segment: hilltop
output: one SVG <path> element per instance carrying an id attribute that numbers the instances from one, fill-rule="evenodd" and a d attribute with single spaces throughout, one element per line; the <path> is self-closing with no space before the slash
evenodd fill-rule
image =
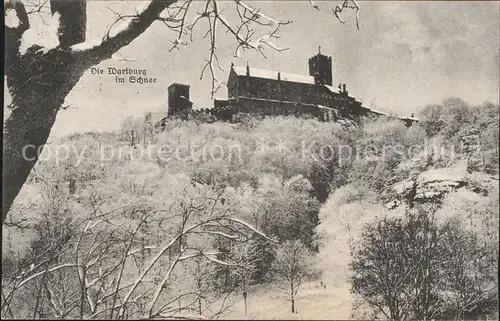
<path id="1" fill-rule="evenodd" d="M 127 279 L 142 271 L 155 249 L 175 235 L 177 214 L 185 213 L 187 204 L 195 199 L 216 200 L 213 211 L 247 222 L 255 229 L 283 243 L 297 241 L 310 252 L 314 268 L 297 296 L 297 314 L 289 314 L 277 289 L 278 281 L 269 277 L 275 254 L 268 243 L 256 239 L 258 251 L 269 259 L 259 263 L 252 277 L 248 314 L 261 318 L 281 317 L 305 319 L 319 317 L 317 310 L 331 306 L 339 309 L 338 318 L 348 318 L 357 296 L 349 294 L 353 246 L 360 244 L 366 224 L 385 218 L 403 218 L 409 211 L 423 211 L 442 223 L 453 217 L 491 249 L 498 247 L 498 105 L 470 106 L 458 99 L 448 99 L 441 105 L 430 106 L 423 110 L 419 122 L 408 128 L 400 121 L 387 118 L 368 119 L 357 125 L 290 117 L 270 117 L 262 120 L 250 118 L 239 124 L 171 120 L 162 131 L 155 127 L 150 116 L 125 122 L 120 132 L 78 134 L 66 137 L 48 147 L 20 194 L 11 212 L 12 218 L 24 218 L 25 228 L 3 226 L 7 236 L 3 252 L 3 265 L 12 276 L 17 275 L 13 267 L 22 266 L 32 247 L 44 250 L 43 238 L 69 230 L 80 231 L 82 227 L 74 224 L 96 213 L 120 212 L 122 216 L 105 221 L 109 225 L 101 233 L 114 225 L 127 227 L 140 226 L 141 213 L 154 213 L 154 219 L 139 230 L 136 247 L 154 246 L 137 258 L 137 268 L 130 262 L 126 266 Z M 168 286 L 183 291 L 195 286 L 182 281 L 191 279 L 197 270 L 186 261 L 185 273 L 177 270 Z M 215 289 L 227 289 L 236 274 L 215 267 L 210 294 L 219 293 Z M 216 238 L 209 242 L 197 238 L 194 244 L 205 249 L 220 249 L 225 244 Z M 225 312 L 228 318 L 242 318 L 242 301 Z M 161 264 L 149 280 L 157 285 L 166 266 Z M 204 217 L 210 207 L 191 208 L 195 217 Z M 212 304 L 221 298 L 214 296 L 212 303 L 205 302 L 199 310 L 208 313 Z M 62 251 L 58 258 L 63 262 L 74 248 Z M 65 274 L 66 282 L 77 282 L 73 276 Z M 269 312 L 277 306 L 283 307 L 283 312 Z M 358 310 L 371 315 L 367 305 Z M 263 302 L 264 298 L 272 300 L 267 309 Z M 36 283 L 23 291 L 36 291 Z M 15 241 L 19 235 L 24 235 L 24 243 Z M 68 236 L 72 245 L 77 234 Z M 320 282 L 328 288 L 316 288 Z M 54 289 L 63 286 L 55 282 Z"/>

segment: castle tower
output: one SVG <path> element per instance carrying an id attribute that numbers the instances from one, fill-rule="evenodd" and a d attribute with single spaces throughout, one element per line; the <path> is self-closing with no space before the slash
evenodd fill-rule
<path id="1" fill-rule="evenodd" d="M 192 103 L 189 99 L 189 92 L 190 86 L 188 85 L 174 83 L 168 87 L 168 116 L 176 116 L 187 117 L 188 112 L 192 109 Z"/>
<path id="2" fill-rule="evenodd" d="M 322 55 L 320 51 L 321 47 L 319 47 L 319 53 L 309 59 L 309 75 L 314 77 L 316 84 L 328 85 L 332 86 L 332 58 L 329 56 Z"/>

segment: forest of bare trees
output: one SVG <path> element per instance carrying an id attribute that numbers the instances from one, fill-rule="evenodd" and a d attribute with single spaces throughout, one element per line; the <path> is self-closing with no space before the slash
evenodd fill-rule
<path id="1" fill-rule="evenodd" d="M 337 124 L 292 118 L 253 120 L 234 126 L 222 123 L 201 124 L 171 120 L 165 130 L 148 131 L 149 116 L 125 121 L 122 131 L 112 134 L 97 133 L 77 134 L 62 139 L 60 143 L 73 146 L 78 152 L 85 147 L 85 161 L 76 168 L 77 156 L 69 157 L 55 166 L 53 158 L 40 162 L 26 183 L 40 192 L 16 204 L 5 223 L 2 287 L 2 315 L 6 317 L 52 318 L 223 317 L 233 312 L 239 301 L 243 302 L 241 315 L 251 317 L 259 307 L 255 294 L 273 290 L 276 302 L 288 302 L 285 310 L 300 314 L 311 304 L 303 297 L 315 282 L 321 281 L 321 291 L 336 290 L 343 281 L 350 285 L 355 299 L 354 311 L 363 311 L 365 317 L 414 318 L 486 318 L 495 316 L 496 292 L 498 201 L 495 185 L 487 185 L 485 179 L 498 175 L 497 106 L 490 104 L 472 107 L 457 99 L 449 99 L 442 105 L 423 110 L 421 123 L 408 129 L 397 120 L 368 120 L 359 128 L 343 128 Z M 387 210 L 384 204 L 399 197 L 393 188 L 411 172 L 424 174 L 428 171 L 451 168 L 464 160 L 467 164 L 460 182 L 464 187 L 456 191 L 433 189 L 433 198 L 404 197 L 400 206 L 407 211 Z M 389 152 L 360 159 L 354 153 L 349 157 L 320 158 L 321 145 L 311 145 L 316 139 L 334 146 L 369 146 L 384 142 L 410 147 L 423 141 L 425 136 L 434 142 L 448 136 L 446 147 L 461 146 L 454 154 L 426 154 L 424 148 L 409 149 L 411 158 Z M 200 157 L 163 160 L 134 153 L 158 143 L 184 147 L 188 136 L 191 142 L 204 141 L 193 153 Z M 222 158 L 201 153 L 223 143 L 227 146 L 241 146 L 241 154 Z M 279 146 L 271 143 L 277 136 L 286 141 L 287 150 L 277 153 Z M 468 144 L 478 143 L 471 133 L 482 127 L 480 150 Z M 130 124 L 135 124 L 137 145 L 132 148 L 129 134 Z M 102 161 L 100 151 L 103 145 L 116 153 Z M 315 154 L 304 160 L 300 151 L 303 143 Z M 270 143 L 265 149 L 258 145 L 262 141 Z M 118 154 L 119 150 L 130 152 L 128 157 Z M 391 295 L 383 291 L 391 284 Z"/>
<path id="2" fill-rule="evenodd" d="M 104 60 L 108 59 L 139 36 L 155 22 L 162 23 L 178 35 L 172 42 L 172 49 L 182 45 L 186 45 L 191 41 L 194 28 L 204 21 L 208 21 L 208 27 L 204 38 L 208 39 L 209 52 L 205 64 L 201 69 L 201 77 L 207 71 L 211 74 L 213 93 L 221 86 L 215 74 L 217 69 L 221 69 L 217 53 L 217 33 L 223 31 L 232 34 L 236 45 L 235 54 L 239 55 L 241 50 L 255 50 L 264 55 L 264 49 L 281 51 L 287 49 L 278 47 L 272 40 L 279 38 L 279 29 L 292 21 L 275 19 L 239 0 L 234 1 L 233 18 L 228 17 L 226 12 L 219 12 L 217 0 L 198 1 L 188 0 L 151 0 L 142 11 L 123 15 L 117 14 L 116 20 L 98 42 L 93 42 L 86 39 L 87 20 L 86 11 L 86 0 L 67 1 L 63 0 L 40 1 L 35 3 L 12 0 L 5 3 L 5 14 L 15 17 L 5 27 L 5 73 L 8 89 L 12 99 L 8 107 L 11 112 L 4 126 L 4 139 L 3 143 L 4 159 L 4 195 L 2 209 L 4 219 L 18 193 L 39 157 L 37 152 L 27 152 L 27 157 L 22 157 L 22 147 L 30 145 L 35 146 L 35 150 L 44 146 L 65 99 L 80 79 L 85 71 Z M 41 46 L 34 44 L 23 53 L 19 52 L 23 35 L 30 27 L 30 15 L 47 15 L 47 7 L 52 15 L 59 14 L 58 46 L 45 52 Z M 345 8 L 359 10 L 355 1 L 346 0 L 333 8 L 334 17 L 342 22 L 340 15 Z"/>
<path id="3" fill-rule="evenodd" d="M 156 126 L 164 111 L 126 118 L 117 131 L 78 133 L 46 143 L 59 111 L 65 108 L 65 100 L 88 69 L 112 57 L 157 23 L 175 35 L 173 39 L 158 39 L 169 43 L 171 50 L 190 44 L 195 30 L 201 29 L 207 48 L 206 60 L 200 63 L 200 77 L 207 73 L 213 95 L 221 85 L 217 75 L 220 68 L 218 40 L 222 32 L 232 37 L 235 56 L 247 49 L 265 57 L 267 51 L 286 51 L 279 44 L 279 32 L 293 22 L 286 17 L 273 17 L 241 0 L 223 2 L 231 10 L 221 10 L 221 0 L 149 0 L 142 9 L 125 14 L 114 13 L 115 20 L 97 42 L 87 38 L 87 0 L 9 1 L 5 4 L 5 80 L 11 99 L 4 122 L 3 161 L 3 213 L 1 317 L 15 319 L 144 319 L 305 318 L 313 316 L 331 318 L 332 305 L 342 311 L 341 318 L 366 319 L 498 319 L 498 254 L 499 106 L 489 102 L 475 106 L 455 97 L 421 109 L 417 121 L 411 128 L 392 116 L 363 120 L 351 125 L 296 117 L 244 118 L 239 124 L 215 121 L 167 119 L 164 127 Z M 23 37 L 34 17 L 58 17 L 58 45 L 48 49 L 36 44 L 21 51 Z M 310 2 L 310 10 L 327 12 L 333 24 L 346 23 L 345 13 L 349 10 L 358 29 L 358 2 L 351 0 L 321 3 Z M 68 150 L 64 158 L 40 157 L 42 151 L 50 155 L 53 147 Z"/>

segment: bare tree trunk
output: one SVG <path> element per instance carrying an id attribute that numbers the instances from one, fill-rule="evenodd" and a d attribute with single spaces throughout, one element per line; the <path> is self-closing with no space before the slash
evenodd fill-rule
<path id="1" fill-rule="evenodd" d="M 229 291 L 229 270 L 226 266 L 224 269 L 225 280 L 224 283 L 224 291 Z"/>
<path id="2" fill-rule="evenodd" d="M 60 16 L 60 24 L 58 32 L 60 45 L 46 52 L 39 51 L 42 47 L 35 45 L 29 48 L 23 56 L 19 51 L 23 33 L 29 29 L 29 19 L 24 5 L 18 1 L 7 1 L 3 10 L 15 10 L 19 24 L 13 27 L 5 26 L 5 73 L 12 102 L 8 107 L 11 113 L 8 119 L 4 121 L 3 160 L 3 178 L 2 225 L 16 197 L 36 162 L 48 138 L 58 112 L 66 97 L 87 69 L 110 57 L 121 48 L 127 45 L 146 30 L 158 17 L 162 11 L 178 0 L 151 0 L 150 4 L 143 10 L 129 26 L 112 37 L 105 38 L 100 45 L 81 51 L 72 51 L 69 46 L 85 41 L 86 15 L 86 0 L 50 0 L 52 13 L 58 12 Z"/>
<path id="3" fill-rule="evenodd" d="M 201 300 L 202 290 L 202 280 L 199 275 L 198 277 L 197 275 L 197 286 L 198 304 L 198 312 L 201 317 L 202 313 L 202 304 Z M 198 269 L 200 268 L 199 264 L 200 264 L 198 261 Z M 182 249 L 182 246 L 181 247 Z"/>
<path id="4" fill-rule="evenodd" d="M 83 276 L 80 282 L 81 282 L 80 287 L 81 285 L 80 302 L 79 311 L 79 315 L 80 319 L 83 319 L 85 304 L 85 300 L 87 295 L 86 290 L 86 286 L 85 282 L 86 278 L 86 271 L 85 267 L 82 267 L 83 272 L 82 274 Z"/>
<path id="5" fill-rule="evenodd" d="M 245 291 L 243 292 L 244 304 L 245 318 L 247 315 L 247 292 Z"/>
<path id="6" fill-rule="evenodd" d="M 28 176 L 46 142 L 56 118 L 58 112 L 66 97 L 88 67 L 83 67 L 86 61 L 81 61 L 67 48 L 58 47 L 45 53 L 40 52 L 41 47 L 36 45 L 29 48 L 25 54 L 21 57 L 19 50 L 23 33 L 29 29 L 29 20 L 24 6 L 19 2 L 7 2 L 5 7 L 16 11 L 16 15 L 21 22 L 17 28 L 5 28 L 6 40 L 5 45 L 6 51 L 5 72 L 10 93 L 12 97 L 12 103 L 7 107 L 12 111 L 9 117 L 4 123 L 3 156 L 3 183 L 2 224 L 14 200 Z M 86 17 L 74 16 L 82 13 L 70 11 L 73 4 L 65 5 L 65 11 L 61 12 L 60 21 L 78 20 L 79 25 L 72 23 L 73 32 L 68 33 L 68 38 L 74 38 L 80 42 L 85 39 L 85 22 L 80 21 Z M 78 0 L 81 11 L 85 11 L 86 5 L 85 0 Z M 59 38 L 63 37 L 60 29 Z M 58 11 L 57 6 L 52 12 Z M 79 64 L 83 68 L 77 68 Z M 80 34 L 79 38 L 74 36 Z"/>
<path id="7" fill-rule="evenodd" d="M 37 52 L 37 48 L 31 47 L 27 53 L 14 64 L 8 66 L 7 80 L 12 98 L 12 102 L 8 107 L 12 112 L 4 123 L 3 160 L 3 189 L 2 222 L 4 221 L 7 213 L 37 160 L 50 134 L 51 129 L 55 121 L 57 113 L 62 105 L 66 96 L 78 81 L 86 68 L 78 68 L 75 57 L 69 50 L 53 49 L 44 54 Z"/>
<path id="8" fill-rule="evenodd" d="M 46 264 L 45 270 L 41 280 L 39 284 L 39 290 L 36 299 L 35 306 L 33 312 L 33 319 L 37 319 L 37 314 L 38 312 L 38 317 L 40 317 L 40 314 L 38 310 L 39 310 L 40 302 L 43 298 L 43 286 L 45 285 L 45 281 L 47 276 L 51 261 L 50 259 Z"/>
<path id="9" fill-rule="evenodd" d="M 74 195 L 76 192 L 76 179 L 74 178 L 70 178 L 69 181 L 69 191 L 70 195 Z"/>

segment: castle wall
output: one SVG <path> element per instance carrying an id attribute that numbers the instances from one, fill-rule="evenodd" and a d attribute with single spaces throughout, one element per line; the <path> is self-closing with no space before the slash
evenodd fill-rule
<path id="1" fill-rule="evenodd" d="M 315 105 L 290 102 L 275 100 L 256 99 L 239 97 L 239 99 L 232 101 L 232 111 L 235 116 L 234 122 L 244 115 L 249 115 L 265 117 L 268 116 L 309 116 L 321 120 L 325 120 L 326 116 L 324 115 L 329 112 L 319 108 Z"/>
<path id="2" fill-rule="evenodd" d="M 239 76 L 237 85 L 238 89 L 231 91 L 237 93 L 232 97 L 244 97 L 265 99 L 283 101 L 290 101 L 299 102 L 307 104 L 326 105 L 331 105 L 333 100 L 333 95 L 325 87 L 312 84 L 291 82 L 287 81 L 257 78 L 253 77 Z"/>

